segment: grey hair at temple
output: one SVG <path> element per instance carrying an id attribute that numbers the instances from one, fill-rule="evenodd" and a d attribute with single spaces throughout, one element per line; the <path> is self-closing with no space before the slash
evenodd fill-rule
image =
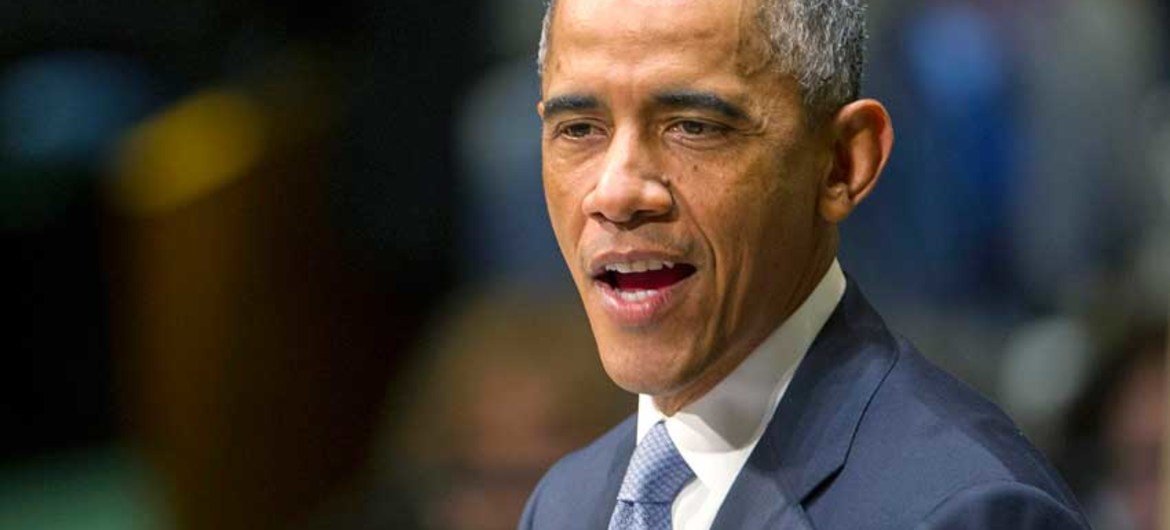
<path id="1" fill-rule="evenodd" d="M 760 0 L 758 20 L 770 44 L 772 56 L 771 63 L 777 65 L 781 73 L 795 77 L 801 88 L 805 106 L 815 116 L 825 117 L 831 115 L 844 105 L 858 98 L 864 65 L 864 53 L 866 36 L 864 0 Z M 545 12 L 537 59 L 539 72 L 543 75 L 556 0 L 549 0 Z"/>

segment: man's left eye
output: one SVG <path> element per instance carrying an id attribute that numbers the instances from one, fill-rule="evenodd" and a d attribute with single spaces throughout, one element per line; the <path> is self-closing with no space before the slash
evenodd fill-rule
<path id="1" fill-rule="evenodd" d="M 689 136 L 705 136 L 724 132 L 727 128 L 706 122 L 691 120 L 684 120 L 675 123 L 671 128 Z"/>

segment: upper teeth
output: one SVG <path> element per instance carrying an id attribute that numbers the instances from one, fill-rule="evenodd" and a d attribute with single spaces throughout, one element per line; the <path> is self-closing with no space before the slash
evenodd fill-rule
<path id="1" fill-rule="evenodd" d="M 605 265 L 605 271 L 612 271 L 620 273 L 626 273 L 652 271 L 660 270 L 664 268 L 673 268 L 675 264 L 669 261 L 645 260 L 625 263 L 616 263 Z"/>

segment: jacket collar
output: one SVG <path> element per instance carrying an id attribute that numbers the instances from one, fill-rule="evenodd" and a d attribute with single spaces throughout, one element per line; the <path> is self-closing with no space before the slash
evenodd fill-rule
<path id="1" fill-rule="evenodd" d="M 616 445 L 610 450 L 599 451 L 598 454 L 610 456 L 609 461 L 597 461 L 595 471 L 601 475 L 601 480 L 594 482 L 588 481 L 582 484 L 581 495 L 582 506 L 593 506 L 595 511 L 577 521 L 568 521 L 565 528 L 574 528 L 589 529 L 608 528 L 610 519 L 614 510 L 617 497 L 635 446 L 636 430 L 636 415 L 632 415 L 625 421 L 614 429 L 614 436 L 610 437 Z M 590 494 L 595 498 L 589 499 Z"/>
<path id="2" fill-rule="evenodd" d="M 891 368 L 896 354 L 895 342 L 881 319 L 861 294 L 853 279 L 849 278 L 846 293 L 798 368 L 786 393 L 758 444 L 734 483 L 715 520 L 712 528 L 773 528 L 782 520 L 791 528 L 809 527 L 800 504 L 822 484 L 830 480 L 844 464 L 863 413 L 873 395 Z"/>

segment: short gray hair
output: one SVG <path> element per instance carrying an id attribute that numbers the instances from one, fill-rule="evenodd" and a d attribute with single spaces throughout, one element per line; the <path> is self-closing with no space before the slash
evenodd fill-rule
<path id="1" fill-rule="evenodd" d="M 813 116 L 824 117 L 831 115 L 841 107 L 859 97 L 864 64 L 864 52 L 867 35 L 865 27 L 865 0 L 760 0 L 758 20 L 771 49 L 770 63 L 776 65 L 782 73 L 795 77 L 801 87 L 804 103 Z M 537 59 L 539 73 L 543 76 L 556 0 L 548 0 L 544 17 Z"/>

